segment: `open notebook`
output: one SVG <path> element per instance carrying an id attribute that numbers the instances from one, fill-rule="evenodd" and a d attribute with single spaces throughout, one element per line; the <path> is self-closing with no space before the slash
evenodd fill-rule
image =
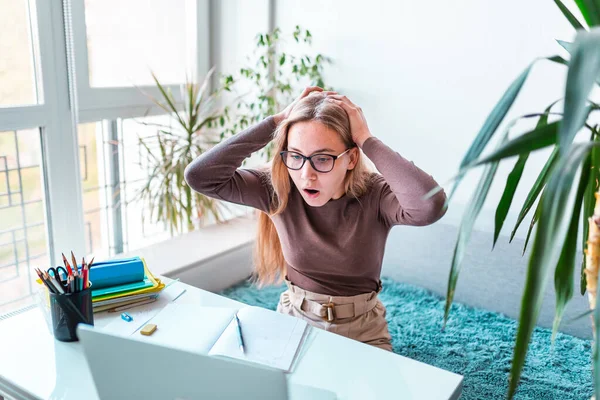
<path id="1" fill-rule="evenodd" d="M 137 329 L 132 335 L 135 339 L 216 356 L 223 356 L 256 363 L 290 372 L 308 329 L 305 321 L 258 307 L 249 306 L 238 309 L 215 307 L 200 307 L 193 305 L 170 303 L 147 323 L 157 324 L 157 330 L 150 336 L 142 336 Z M 240 321 L 245 347 L 244 354 L 239 347 L 234 319 L 236 311 Z"/>

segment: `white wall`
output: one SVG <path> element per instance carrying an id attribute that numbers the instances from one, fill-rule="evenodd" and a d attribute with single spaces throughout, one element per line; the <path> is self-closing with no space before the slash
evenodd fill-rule
<path id="1" fill-rule="evenodd" d="M 276 25 L 289 32 L 297 24 L 309 29 L 314 37 L 314 51 L 333 57 L 335 64 L 326 71 L 327 82 L 362 107 L 372 132 L 397 151 L 434 176 L 440 184 L 446 182 L 456 173 L 459 163 L 488 114 L 509 85 L 535 57 L 565 53 L 553 39 L 571 40 L 574 32 L 553 2 L 548 0 L 510 1 L 499 2 L 472 0 L 422 2 L 414 1 L 307 1 L 277 1 L 276 6 Z M 548 104 L 562 96 L 566 68 L 547 61 L 537 64 L 509 116 L 513 118 L 529 112 L 541 112 Z M 549 152 L 531 156 L 513 205 L 517 204 L 506 225 L 511 229 L 529 188 L 535 180 Z M 514 163 L 512 160 L 499 168 L 495 184 L 477 225 L 482 229 L 492 230 L 495 207 L 504 188 L 503 184 Z M 475 172 L 467 176 L 455 197 L 445 221 L 457 225 L 479 175 Z M 521 229 L 520 233 L 523 238 L 527 229 Z"/>
<path id="2" fill-rule="evenodd" d="M 269 23 L 269 0 L 261 0 L 244 1 L 238 0 L 213 0 L 210 2 L 211 14 L 211 64 L 216 66 L 217 70 L 223 73 L 233 73 L 246 64 L 246 56 L 250 55 L 255 48 L 255 38 L 258 33 L 267 32 Z"/>

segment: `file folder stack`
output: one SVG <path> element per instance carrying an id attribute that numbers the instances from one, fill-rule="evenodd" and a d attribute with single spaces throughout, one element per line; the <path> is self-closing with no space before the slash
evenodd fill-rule
<path id="1" fill-rule="evenodd" d="M 155 299 L 164 288 L 164 283 L 153 275 L 147 267 L 144 259 L 137 257 L 105 261 L 93 264 L 90 270 L 90 280 L 92 284 L 92 301 L 94 313 L 109 310 L 124 306 L 129 306 Z"/>

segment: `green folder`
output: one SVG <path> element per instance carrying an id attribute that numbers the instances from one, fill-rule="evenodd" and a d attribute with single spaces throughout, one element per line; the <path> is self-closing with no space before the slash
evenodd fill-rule
<path id="1" fill-rule="evenodd" d="M 92 299 L 96 299 L 96 298 L 117 293 L 125 295 L 129 292 L 150 287 L 153 287 L 153 282 L 145 276 L 145 278 L 143 281 L 126 284 L 110 287 L 92 290 Z"/>

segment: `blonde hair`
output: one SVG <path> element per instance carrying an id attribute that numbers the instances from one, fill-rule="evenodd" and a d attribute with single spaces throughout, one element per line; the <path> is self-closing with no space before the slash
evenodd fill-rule
<path id="1" fill-rule="evenodd" d="M 257 237 L 254 254 L 254 279 L 260 286 L 268 284 L 281 282 L 286 273 L 285 262 L 280 241 L 271 217 L 279 214 L 284 211 L 287 206 L 293 183 L 279 153 L 287 149 L 288 130 L 296 123 L 307 121 L 317 121 L 332 129 L 339 134 L 346 148 L 356 147 L 351 135 L 349 119 L 344 109 L 340 106 L 326 100 L 326 95 L 314 91 L 296 104 L 287 119 L 281 122 L 274 133 L 274 155 L 271 165 L 270 175 L 266 175 L 272 189 L 271 206 L 271 212 L 270 216 L 261 211 L 259 216 Z M 344 181 L 345 193 L 355 198 L 359 198 L 367 191 L 369 183 L 373 174 L 365 163 L 364 156 L 360 150 L 356 153 L 358 158 L 354 168 L 347 171 Z"/>

